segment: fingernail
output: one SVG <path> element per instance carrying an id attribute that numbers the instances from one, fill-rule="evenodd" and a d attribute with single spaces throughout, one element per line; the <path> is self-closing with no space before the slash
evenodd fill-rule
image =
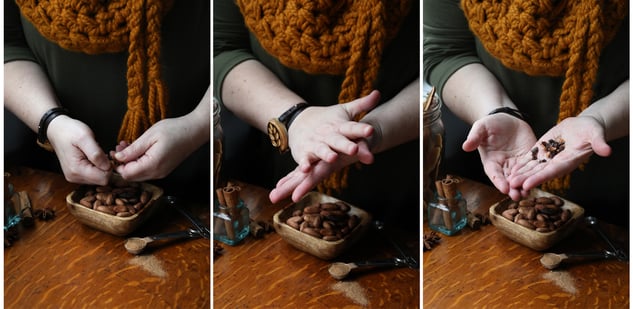
<path id="1" fill-rule="evenodd" d="M 121 161 L 124 159 L 124 155 L 120 152 L 118 152 L 114 154 L 115 159 Z"/>

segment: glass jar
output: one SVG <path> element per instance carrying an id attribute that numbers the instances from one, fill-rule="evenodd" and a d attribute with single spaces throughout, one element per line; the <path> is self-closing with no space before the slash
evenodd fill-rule
<path id="1" fill-rule="evenodd" d="M 215 199 L 213 218 L 214 216 L 214 239 L 229 245 L 234 246 L 247 237 L 250 231 L 250 213 L 248 207 L 241 199 L 236 206 L 230 207 L 220 205 L 218 201 Z"/>
<path id="2" fill-rule="evenodd" d="M 462 197 L 461 192 L 457 191 L 454 197 L 450 198 L 440 197 L 436 194 L 434 200 L 428 203 L 428 213 L 429 227 L 433 230 L 449 236 L 453 235 L 465 227 L 467 223 L 467 205 L 466 200 Z"/>
<path id="3" fill-rule="evenodd" d="M 223 149 L 223 138 L 224 140 L 223 130 L 221 124 L 221 118 L 220 114 L 221 110 L 220 104 L 217 98 L 213 97 L 213 125 L 214 123 L 213 132 L 213 188 L 215 189 L 219 187 L 220 181 L 220 172 L 222 163 Z"/>
<path id="4" fill-rule="evenodd" d="M 15 205 L 13 201 L 14 193 L 15 193 L 13 185 L 9 181 L 11 174 L 6 172 L 4 174 L 4 229 L 5 233 L 16 226 L 20 222 L 21 218 L 17 213 Z"/>
<path id="5" fill-rule="evenodd" d="M 428 106 L 424 108 L 423 115 L 423 177 L 422 181 L 423 185 L 423 197 L 424 209 L 426 209 L 428 202 L 432 200 L 434 195 L 433 191 L 434 183 L 438 177 L 441 160 L 443 156 L 443 151 L 445 131 L 444 125 L 441 116 L 441 108 L 442 104 L 437 94 L 434 94 L 432 100 Z M 426 102 L 430 92 L 426 88 L 430 88 L 429 84 L 425 84 L 425 96 L 423 102 Z"/>

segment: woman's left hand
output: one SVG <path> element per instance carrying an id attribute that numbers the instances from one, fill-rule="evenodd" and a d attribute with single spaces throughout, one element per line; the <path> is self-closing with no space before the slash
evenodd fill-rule
<path id="1" fill-rule="evenodd" d="M 298 201 L 306 194 L 332 173 L 358 161 L 359 157 L 373 157 L 365 140 L 358 141 L 359 147 L 359 152 L 355 156 L 351 156 L 339 154 L 336 161 L 331 163 L 321 160 L 317 162 L 306 172 L 302 170 L 299 165 L 290 173 L 278 181 L 275 188 L 270 192 L 269 197 L 272 203 L 276 203 L 291 195 L 294 202 Z"/>
<path id="2" fill-rule="evenodd" d="M 186 115 L 176 118 L 167 118 L 157 122 L 144 132 L 140 137 L 130 144 L 126 141 L 121 141 L 110 155 L 120 163 L 115 169 L 124 179 L 132 181 L 141 181 L 164 178 L 169 174 L 194 151 L 210 140 L 210 92 L 209 87 L 195 109 Z"/>
<path id="3" fill-rule="evenodd" d="M 121 163 L 115 169 L 124 179 L 132 181 L 143 181 L 153 179 L 160 179 L 165 177 L 170 173 L 187 157 L 202 144 L 197 140 L 185 118 L 175 118 L 171 119 L 165 119 L 156 123 L 145 132 L 136 140 L 130 144 L 122 140 L 113 153 L 115 159 Z"/>
<path id="4" fill-rule="evenodd" d="M 603 127 L 595 118 L 587 116 L 567 118 L 551 129 L 539 139 L 532 149 L 537 148 L 538 152 L 535 160 L 531 152 L 523 156 L 519 161 L 521 162 L 513 167 L 508 178 L 511 188 L 522 188 L 522 192 L 526 192 L 546 181 L 566 175 L 574 170 L 594 153 L 603 157 L 610 156 L 611 149 L 605 140 Z M 549 159 L 542 144 L 551 140 L 564 142 L 564 149 L 557 153 Z"/>

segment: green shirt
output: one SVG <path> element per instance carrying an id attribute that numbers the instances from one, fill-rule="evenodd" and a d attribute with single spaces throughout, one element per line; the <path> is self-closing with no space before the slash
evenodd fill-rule
<path id="1" fill-rule="evenodd" d="M 257 59 L 282 80 L 285 85 L 305 99 L 308 103 L 324 105 L 337 103 L 343 76 L 321 74 L 313 75 L 285 66 L 263 49 L 254 35 L 247 30 L 238 7 L 230 0 L 214 1 L 214 95 L 221 100 L 220 94 L 225 76 L 236 65 L 248 59 Z M 273 187 L 276 182 L 296 166 L 289 154 L 280 155 L 272 146 L 264 134 L 251 128 L 245 130 L 240 120 L 234 118 L 225 110 L 222 116 L 226 142 L 225 165 L 225 177 L 233 177 L 231 167 L 238 166 L 243 169 L 247 165 L 249 170 L 236 177 L 248 177 L 257 174 L 261 183 L 267 187 Z M 349 179 L 350 188 L 344 191 L 344 195 L 361 203 L 370 204 L 378 204 L 389 199 L 379 197 L 372 201 L 372 197 L 384 195 L 396 184 L 391 182 L 397 178 L 408 180 L 407 188 L 412 192 L 408 197 L 402 196 L 399 200 L 406 200 L 410 203 L 417 203 L 419 195 L 419 171 L 419 149 L 417 141 L 407 146 L 399 147 L 378 156 L 376 162 L 371 166 L 363 166 L 359 169 L 353 168 Z M 395 39 L 385 48 L 375 88 L 381 91 L 382 102 L 391 98 L 419 76 L 419 3 L 415 3 Z M 236 131 L 248 131 L 241 137 L 236 136 Z M 394 175 L 385 174 L 378 176 L 389 168 Z M 380 192 L 375 194 L 366 191 Z"/>

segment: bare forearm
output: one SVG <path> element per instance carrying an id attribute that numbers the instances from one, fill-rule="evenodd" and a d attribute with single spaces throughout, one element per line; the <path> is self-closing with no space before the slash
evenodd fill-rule
<path id="1" fill-rule="evenodd" d="M 46 111 L 59 105 L 57 101 L 56 96 L 47 76 L 37 63 L 29 61 L 13 61 L 4 64 L 4 101 L 5 107 L 13 113 L 34 131 L 36 131 L 41 117 Z"/>
<path id="2" fill-rule="evenodd" d="M 193 139 L 196 144 L 201 145 L 209 141 L 210 139 L 210 133 L 211 129 L 210 125 L 211 101 L 210 87 L 209 87 L 200 102 L 193 111 L 183 117 L 186 119 L 186 124 L 190 124 L 192 129 L 191 135 Z"/>
<path id="3" fill-rule="evenodd" d="M 368 113 L 361 121 L 371 124 L 375 130 L 374 135 L 376 136 L 370 141 L 373 153 L 378 153 L 409 141 L 419 137 L 419 133 L 420 119 L 419 115 L 420 111 L 420 87 L 419 78 L 408 85 L 393 98 L 377 107 Z"/>
<path id="4" fill-rule="evenodd" d="M 578 116 L 589 116 L 594 118 L 602 124 L 605 130 L 605 139 L 609 141 L 629 135 L 629 80 L 626 80 L 611 93 L 592 104 Z"/>
<path id="5" fill-rule="evenodd" d="M 301 97 L 290 90 L 271 72 L 263 65 L 259 62 L 255 60 L 247 60 L 236 66 L 231 71 L 225 78 L 222 88 L 222 100 L 225 106 L 239 117 L 247 122 L 251 125 L 265 132 L 268 121 L 272 118 L 277 117 L 292 106 L 300 102 L 304 101 Z"/>
<path id="6" fill-rule="evenodd" d="M 510 99 L 500 83 L 482 64 L 474 63 L 465 66 L 456 71 L 447 81 L 442 93 L 442 98 L 445 105 L 454 113 L 463 120 L 470 124 L 483 117 L 496 108 L 504 106 L 513 108 L 517 108 Z"/>

